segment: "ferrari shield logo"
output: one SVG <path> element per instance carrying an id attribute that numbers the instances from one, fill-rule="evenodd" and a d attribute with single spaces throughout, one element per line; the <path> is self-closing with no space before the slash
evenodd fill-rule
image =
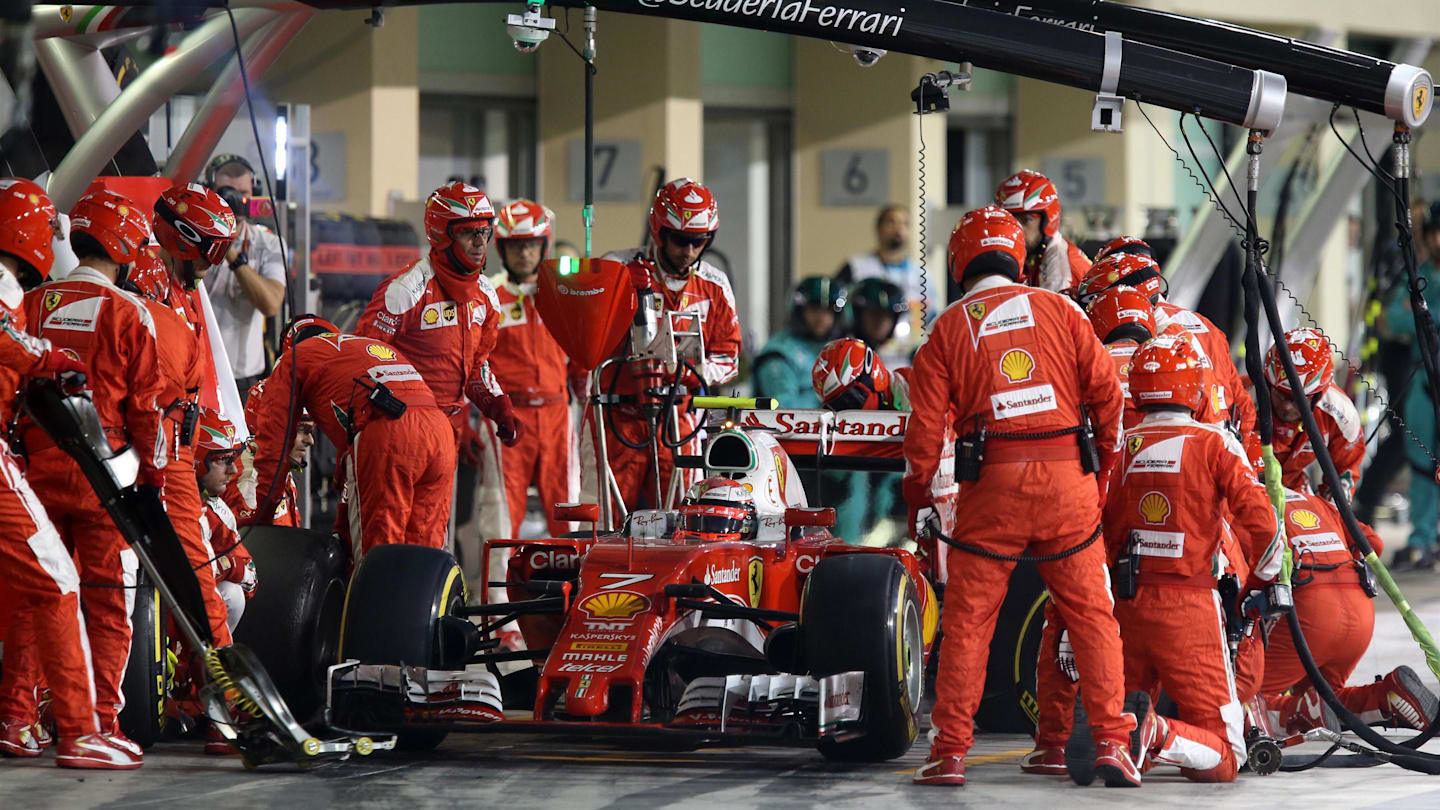
<path id="1" fill-rule="evenodd" d="M 750 603 L 752 607 L 759 607 L 763 584 L 764 563 L 760 557 L 750 557 L 748 564 L 748 574 L 747 578 Z"/>
<path id="2" fill-rule="evenodd" d="M 62 21 L 68 23 L 71 19 L 74 11 L 70 5 L 60 6 L 59 15 Z"/>
<path id="3" fill-rule="evenodd" d="M 1144 437 L 1139 435 L 1127 437 L 1127 447 L 1130 453 L 1133 455 L 1139 452 L 1144 442 Z"/>
<path id="4" fill-rule="evenodd" d="M 976 302 L 967 306 L 966 310 L 973 319 L 978 320 L 983 318 L 987 310 L 987 305 L 983 302 Z"/>
<path id="5" fill-rule="evenodd" d="M 1412 110 L 1415 119 L 1422 119 L 1427 106 L 1429 88 L 1423 83 L 1414 88 Z"/>
<path id="6" fill-rule="evenodd" d="M 58 307 L 62 299 L 61 293 L 56 291 L 46 293 L 43 299 L 44 308 L 48 311 L 52 311 Z"/>

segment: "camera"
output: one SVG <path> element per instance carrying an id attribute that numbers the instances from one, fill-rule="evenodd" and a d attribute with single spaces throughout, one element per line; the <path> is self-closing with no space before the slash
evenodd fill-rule
<path id="1" fill-rule="evenodd" d="M 881 49 L 863 46 L 832 42 L 833 46 L 839 50 L 851 54 L 857 64 L 863 67 L 871 67 L 889 52 Z"/>
<path id="2" fill-rule="evenodd" d="M 542 16 L 543 3 L 528 2 L 524 14 L 511 14 L 507 16 L 507 31 L 517 51 L 528 54 L 534 52 L 546 40 L 556 24 L 554 19 Z"/>

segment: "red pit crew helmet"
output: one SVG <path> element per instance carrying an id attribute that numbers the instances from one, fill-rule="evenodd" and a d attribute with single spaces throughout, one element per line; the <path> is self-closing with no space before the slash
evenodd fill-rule
<path id="1" fill-rule="evenodd" d="M 1086 308 L 1086 313 L 1098 338 L 1104 343 L 1127 338 L 1143 343 L 1155 336 L 1157 329 L 1150 300 L 1139 290 L 1123 286 L 1109 289 L 1095 296 Z"/>
<path id="2" fill-rule="evenodd" d="M 156 302 L 169 305 L 172 289 L 172 275 L 153 248 L 147 246 L 140 249 L 126 280 L 137 289 L 142 296 Z"/>
<path id="3" fill-rule="evenodd" d="M 294 344 L 318 335 L 328 333 L 339 334 L 340 330 L 335 324 L 321 317 L 307 314 L 299 316 L 293 320 L 283 336 L 280 355 L 282 357 L 289 354 Z"/>
<path id="4" fill-rule="evenodd" d="M 203 407 L 197 423 L 196 438 L 196 462 L 197 472 L 203 475 L 210 465 L 228 456 L 238 456 L 243 449 L 243 443 L 237 439 L 237 430 L 234 424 L 217 412 Z"/>
<path id="5" fill-rule="evenodd" d="M 36 286 L 47 278 L 53 265 L 53 240 L 58 232 L 57 227 L 58 212 L 43 188 L 28 179 L 0 177 L 0 252 L 15 256 L 39 278 L 20 279 L 26 288 Z"/>
<path id="6" fill-rule="evenodd" d="M 1023 213 L 1041 213 L 1042 232 L 1048 237 L 1057 233 L 1061 214 L 1061 207 L 1057 189 L 1045 175 L 1029 170 L 1022 170 L 1003 181 L 996 190 L 995 204 L 1017 217 Z"/>
<path id="7" fill-rule="evenodd" d="M 1162 335 L 1146 343 L 1132 356 L 1129 384 L 1131 394 L 1137 407 L 1166 404 L 1183 406 L 1195 414 L 1201 413 L 1208 403 L 1212 386 L 1209 360 L 1198 353 L 1187 337 L 1176 335 Z"/>
<path id="8" fill-rule="evenodd" d="M 78 200 L 70 212 L 72 233 L 82 233 L 95 240 L 103 249 L 110 260 L 122 265 L 134 264 L 141 249 L 149 239 L 151 228 L 149 219 L 143 210 L 127 197 L 106 189 L 97 189 L 87 193 Z"/>
<path id="9" fill-rule="evenodd" d="M 180 261 L 203 261 L 210 265 L 218 265 L 224 260 L 235 236 L 236 220 L 230 208 L 214 191 L 197 184 L 176 185 L 162 193 L 155 203 L 155 236 L 160 245 L 174 258 Z"/>
<path id="10" fill-rule="evenodd" d="M 665 231 L 709 236 L 713 242 L 713 236 L 718 229 L 718 205 L 711 191 L 704 184 L 689 178 L 680 178 L 669 183 L 657 192 L 649 213 L 650 242 L 658 248 L 662 244 L 661 237 Z"/>
<path id="11" fill-rule="evenodd" d="M 433 249 L 445 252 L 462 269 L 472 273 L 480 270 L 485 262 L 476 262 L 462 252 L 451 250 L 453 244 L 452 229 L 458 225 L 473 223 L 485 226 L 493 226 L 496 218 L 495 211 L 488 197 L 482 190 L 458 181 L 436 189 L 427 199 L 424 216 L 427 237 Z"/>
<path id="12" fill-rule="evenodd" d="M 891 389 L 890 374 L 878 355 L 858 338 L 842 338 L 830 342 L 823 347 L 812 368 L 812 386 L 824 405 L 832 410 L 877 409 L 882 406 Z"/>
<path id="13" fill-rule="evenodd" d="M 1333 357 L 1328 340 L 1319 330 L 1310 328 L 1297 328 L 1285 332 L 1285 343 L 1304 386 L 1304 392 L 1308 397 L 1317 394 L 1333 379 L 1334 373 Z M 1278 345 L 1271 347 L 1267 353 L 1264 368 L 1265 377 L 1271 386 L 1279 391 L 1288 393 L 1292 390 L 1279 355 Z"/>
<path id="14" fill-rule="evenodd" d="M 1014 280 L 1018 279 L 1026 258 L 1026 248 L 1023 228 L 1015 218 L 998 206 L 990 205 L 965 213 L 951 233 L 948 254 L 948 264 L 951 277 L 959 284 L 969 275 L 998 272 Z"/>
<path id="15" fill-rule="evenodd" d="M 1082 306 L 1087 306 L 1094 297 L 1105 290 L 1120 286 L 1136 288 L 1154 304 L 1166 289 L 1160 266 L 1152 259 L 1141 254 L 1113 253 L 1094 264 L 1081 283 L 1077 299 Z"/>
<path id="16" fill-rule="evenodd" d="M 679 510 L 679 521 L 675 534 L 676 541 L 718 542 L 747 540 L 755 536 L 757 519 L 753 495 L 741 483 L 729 478 L 715 477 L 706 479 L 692 486 Z"/>
<path id="17" fill-rule="evenodd" d="M 1134 254 L 1154 258 L 1154 253 L 1152 247 L 1142 239 L 1130 236 L 1122 236 L 1111 240 L 1101 247 L 1094 258 L 1096 262 L 1114 254 Z"/>

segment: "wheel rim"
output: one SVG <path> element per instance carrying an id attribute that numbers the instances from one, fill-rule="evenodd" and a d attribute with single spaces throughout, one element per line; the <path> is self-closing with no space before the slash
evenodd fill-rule
<path id="1" fill-rule="evenodd" d="M 919 611 L 913 599 L 907 598 L 904 603 L 900 645 L 902 657 L 901 664 L 907 698 L 912 708 L 919 706 L 924 688 L 924 660 L 921 621 Z"/>

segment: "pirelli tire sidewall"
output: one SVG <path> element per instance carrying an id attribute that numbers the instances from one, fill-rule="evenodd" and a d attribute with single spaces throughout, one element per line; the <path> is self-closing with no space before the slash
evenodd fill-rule
<path id="1" fill-rule="evenodd" d="M 262 663 L 291 710 L 303 722 L 312 716 L 323 703 L 328 666 L 337 662 L 337 649 L 346 589 L 347 554 L 342 544 L 334 535 L 299 528 L 257 525 L 244 530 L 244 543 L 255 562 L 258 583 L 253 598 L 248 600 L 242 619 L 233 632 L 236 642 L 247 646 Z"/>
<path id="2" fill-rule="evenodd" d="M 902 563 L 889 555 L 877 553 L 849 553 L 823 558 L 808 577 L 802 599 L 799 624 L 804 661 L 811 675 L 818 678 L 843 672 L 862 671 L 866 674 L 860 717 L 866 733 L 850 740 L 821 739 L 818 750 L 828 759 L 852 761 L 884 761 L 906 754 L 918 734 L 916 712 L 923 689 L 924 658 L 920 608 L 915 588 Z"/>
<path id="3" fill-rule="evenodd" d="M 132 632 L 131 644 L 122 686 L 125 704 L 118 716 L 119 725 L 124 734 L 143 748 L 148 748 L 160 738 L 164 728 L 167 673 L 166 652 L 168 644 L 166 615 L 157 590 L 141 568 L 137 573 L 137 586 L 134 591 L 134 604 L 131 612 Z"/>

